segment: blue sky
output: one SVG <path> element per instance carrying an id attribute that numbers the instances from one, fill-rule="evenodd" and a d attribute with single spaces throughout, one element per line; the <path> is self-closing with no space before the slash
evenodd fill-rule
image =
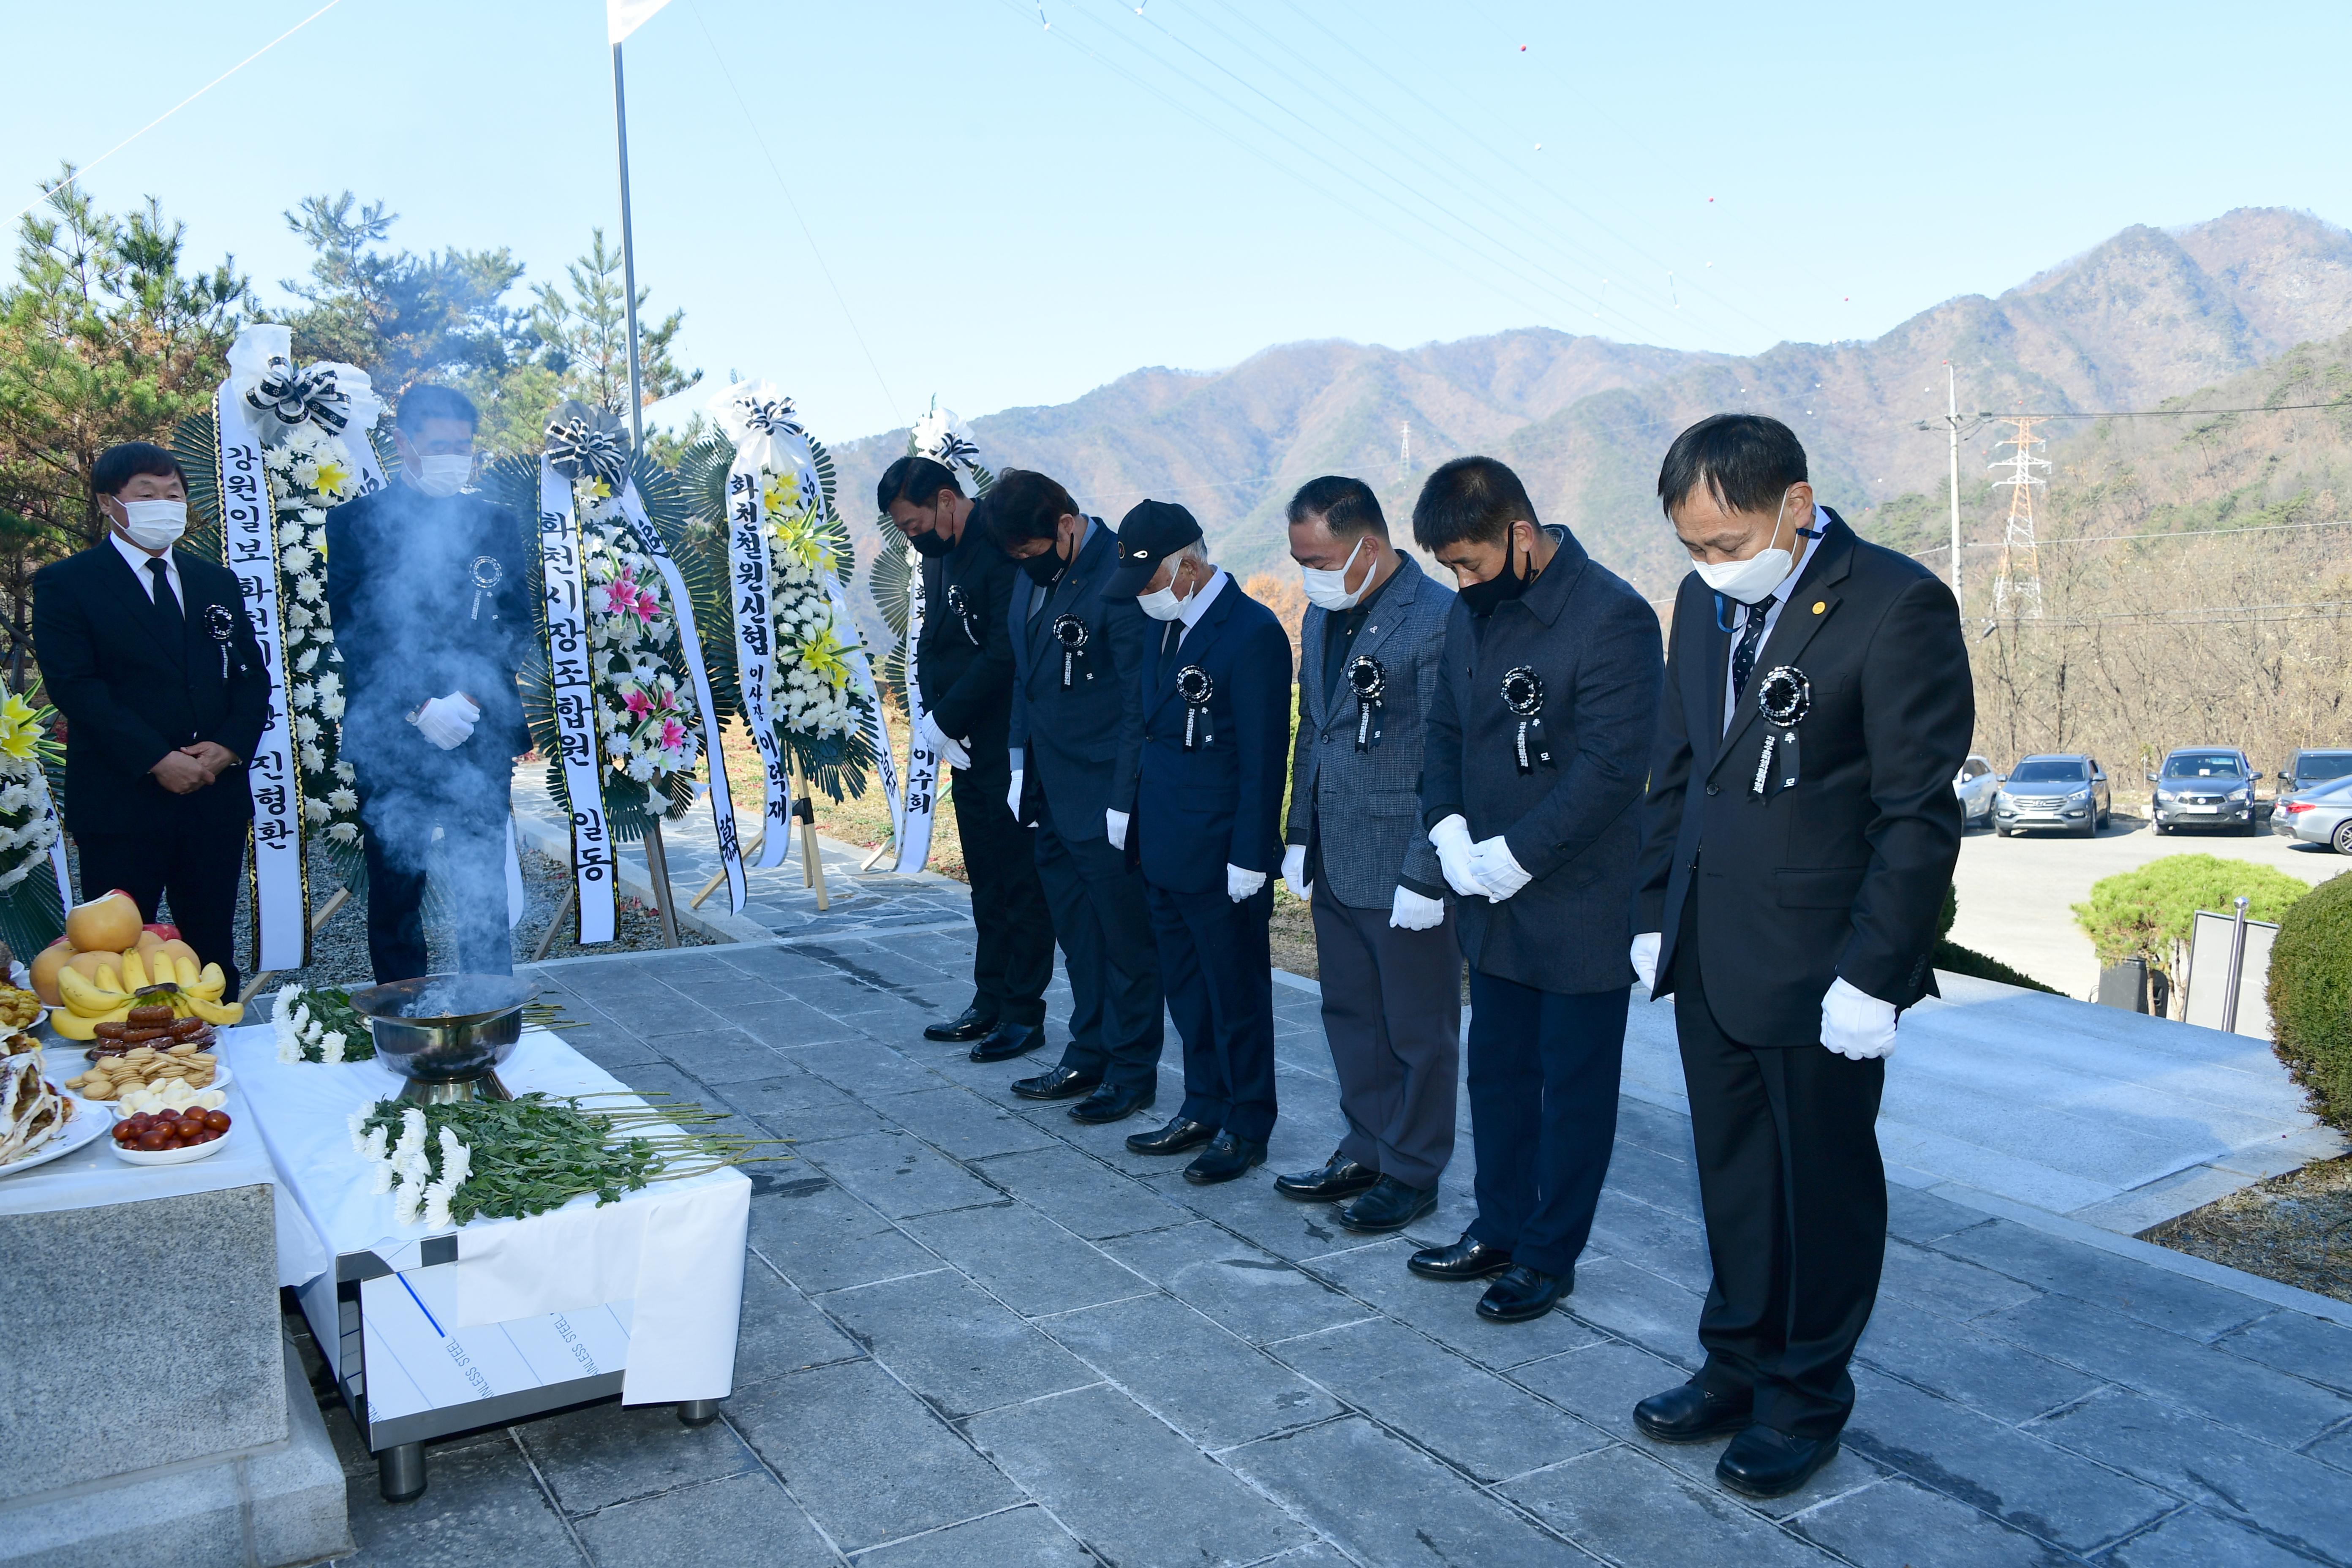
<path id="1" fill-rule="evenodd" d="M 2340 5 L 2076 5 L 1999 10 L 1871 5 L 1596 5 L 1501 0 L 929 0 L 821 6 L 769 0 L 671 0 L 627 45 L 639 273 L 657 310 L 686 309 L 685 362 L 776 380 L 797 396 L 815 432 L 837 441 L 905 421 L 934 395 L 966 415 L 1068 399 L 1139 365 L 1226 366 L 1273 342 L 1330 336 L 1402 346 L 1533 324 L 1680 347 L 1753 352 L 1778 341 L 1868 337 L 1955 293 L 1999 291 L 2135 222 L 2179 226 L 2243 205 L 2283 205 L 2352 220 L 2338 105 L 2352 11 Z M 509 246 L 543 279 L 617 219 L 610 74 L 599 0 L 344 0 L 310 26 L 92 171 L 89 188 L 111 207 L 152 195 L 187 222 L 196 259 L 231 250 L 269 299 L 305 262 L 279 216 L 307 194 L 351 189 L 401 214 L 394 239 L 411 247 Z M 321 0 L 86 0 L 11 16 L 12 90 L 0 104 L 0 187 L 15 213 L 63 156 L 87 162 L 316 8 Z"/>

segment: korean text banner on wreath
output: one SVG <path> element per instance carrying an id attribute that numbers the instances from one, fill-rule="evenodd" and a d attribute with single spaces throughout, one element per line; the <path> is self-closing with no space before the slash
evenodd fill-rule
<path id="1" fill-rule="evenodd" d="M 539 524 L 543 573 L 551 706 L 557 730 L 560 762 L 570 807 L 578 916 L 577 941 L 583 946 L 614 941 L 615 928 L 614 848 L 604 805 L 580 544 L 571 479 L 542 458 Z"/>

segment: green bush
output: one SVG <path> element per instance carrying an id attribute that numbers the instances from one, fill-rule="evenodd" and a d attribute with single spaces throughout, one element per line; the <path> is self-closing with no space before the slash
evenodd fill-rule
<path id="1" fill-rule="evenodd" d="M 2341 875 L 2314 889 L 2286 912 L 2273 945 L 2266 993 L 2277 1054 L 2293 1078 L 2310 1093 L 2315 1114 L 2334 1126 L 2352 1131 L 2352 875 Z"/>
<path id="2" fill-rule="evenodd" d="M 2303 880 L 2260 864 L 2202 854 L 2183 854 L 2166 857 L 2094 884 L 2089 901 L 2071 907 L 2078 926 L 2092 939 L 2101 965 L 2111 965 L 2137 955 L 2166 974 L 2179 995 L 2196 911 L 2201 910 L 2231 914 L 2236 896 L 2249 898 L 2248 919 L 2276 922 L 2312 889 Z"/>

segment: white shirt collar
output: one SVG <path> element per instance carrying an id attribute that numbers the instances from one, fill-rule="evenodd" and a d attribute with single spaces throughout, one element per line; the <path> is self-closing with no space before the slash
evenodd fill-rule
<path id="1" fill-rule="evenodd" d="M 151 562 L 160 559 L 164 564 L 166 576 L 184 610 L 185 599 L 173 551 L 167 549 L 160 557 L 152 556 L 131 542 L 118 532 L 110 528 L 107 537 L 132 571 L 134 576 L 152 602 L 153 598 L 153 577 L 148 569 Z"/>
<path id="2" fill-rule="evenodd" d="M 1184 630 L 1180 636 L 1180 642 L 1197 623 L 1229 580 L 1229 575 L 1223 568 L 1217 568 L 1209 581 L 1182 605 L 1180 619 Z"/>

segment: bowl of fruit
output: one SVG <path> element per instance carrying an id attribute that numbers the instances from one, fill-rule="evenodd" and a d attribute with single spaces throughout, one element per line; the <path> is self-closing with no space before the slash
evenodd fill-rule
<path id="1" fill-rule="evenodd" d="M 189 1163 L 218 1152 L 232 1128 L 232 1119 L 224 1109 L 194 1107 L 183 1111 L 167 1108 L 152 1113 L 142 1112 L 118 1121 L 112 1130 L 111 1145 L 116 1155 L 129 1163 L 146 1165 L 165 1165 Z"/>

